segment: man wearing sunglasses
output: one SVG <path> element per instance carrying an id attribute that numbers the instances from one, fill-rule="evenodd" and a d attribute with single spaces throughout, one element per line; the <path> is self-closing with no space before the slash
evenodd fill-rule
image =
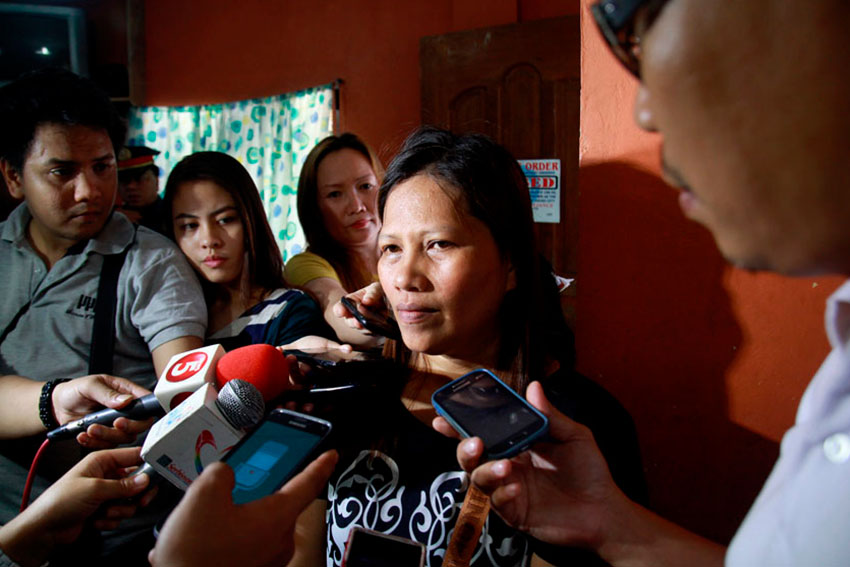
<path id="1" fill-rule="evenodd" d="M 661 134 L 664 179 L 680 190 L 679 203 L 685 215 L 709 228 L 722 254 L 736 266 L 791 275 L 850 274 L 850 79 L 849 2 L 845 0 L 602 0 L 591 7 L 592 14 L 615 55 L 640 80 L 634 118 L 642 128 Z M 480 439 L 465 440 L 458 448 L 459 461 L 491 498 L 494 508 L 509 522 L 552 544 L 588 546 L 613 565 L 831 566 L 850 565 L 850 299 L 849 282 L 831 296 L 826 313 L 827 334 L 833 350 L 811 382 L 799 406 L 796 423 L 784 436 L 779 460 L 728 550 L 681 528 L 628 500 L 615 486 L 589 432 L 551 408 L 537 384 L 530 385 L 526 397 L 551 418 L 551 443 L 540 443 L 518 458 L 476 466 L 482 451 Z M 448 434 L 447 423 L 436 421 L 434 426 Z"/>

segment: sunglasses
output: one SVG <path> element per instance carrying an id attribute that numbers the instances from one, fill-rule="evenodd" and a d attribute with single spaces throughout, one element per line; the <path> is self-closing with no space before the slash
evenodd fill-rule
<path id="1" fill-rule="evenodd" d="M 647 31 L 668 0 L 603 0 L 591 5 L 591 11 L 600 31 L 608 43 L 611 50 L 624 66 L 636 77 L 640 79 L 641 41 L 640 35 L 636 29 L 636 23 L 640 21 L 640 33 Z"/>

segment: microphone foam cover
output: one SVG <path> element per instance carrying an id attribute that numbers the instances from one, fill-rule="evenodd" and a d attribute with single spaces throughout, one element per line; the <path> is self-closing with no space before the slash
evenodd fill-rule
<path id="1" fill-rule="evenodd" d="M 265 406 L 262 395 L 252 384 L 238 379 L 227 382 L 218 394 L 215 404 L 229 423 L 238 429 L 245 429 L 256 425 L 263 417 L 265 410 Z"/>
<path id="2" fill-rule="evenodd" d="M 284 355 L 273 346 L 265 344 L 256 344 L 238 348 L 228 352 L 217 361 L 216 368 L 216 381 L 219 391 L 228 382 L 235 379 L 243 380 L 250 383 L 259 390 L 266 402 L 278 397 L 287 387 L 289 383 L 289 365 Z"/>

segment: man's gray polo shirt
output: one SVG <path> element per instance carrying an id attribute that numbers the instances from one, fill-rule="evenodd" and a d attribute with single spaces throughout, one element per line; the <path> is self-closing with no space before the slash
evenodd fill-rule
<path id="1" fill-rule="evenodd" d="M 100 233 L 56 262 L 49 272 L 26 239 L 26 228 L 31 216 L 25 204 L 21 204 L 0 227 L 0 334 L 19 318 L 0 345 L 0 374 L 15 374 L 41 381 L 58 378 L 74 378 L 88 375 L 88 359 L 99 277 L 104 255 L 117 254 L 129 247 L 118 281 L 117 291 L 115 352 L 113 374 L 129 379 L 151 390 L 157 380 L 150 353 L 153 349 L 171 340 L 186 336 L 205 337 L 207 315 L 206 307 L 198 280 L 179 249 L 168 239 L 143 227 L 136 229 L 122 214 L 114 214 Z M 20 441 L 0 441 L 0 523 L 6 523 L 17 512 L 33 444 Z M 46 479 L 39 476 L 33 490 L 33 500 L 47 485 Z M 38 470 L 46 473 L 59 463 L 42 462 Z M 50 472 L 61 474 L 72 463 L 65 463 Z M 59 456 L 61 444 L 47 452 Z"/>
<path id="2" fill-rule="evenodd" d="M 58 378 L 73 378 L 88 375 L 88 359 L 99 277 L 104 255 L 116 254 L 130 247 L 118 280 L 114 373 L 151 389 L 156 380 L 150 352 L 165 342 L 185 336 L 205 337 L 206 307 L 197 278 L 183 255 L 173 243 L 164 237 L 143 227 L 136 229 L 123 215 L 115 214 L 97 237 L 89 240 L 80 252 L 67 254 L 48 271 L 25 237 L 30 214 L 25 204 L 18 207 L 0 227 L 0 331 L 7 328 L 21 309 L 29 306 L 0 345 L 0 373 L 21 375 L 41 381 Z"/>

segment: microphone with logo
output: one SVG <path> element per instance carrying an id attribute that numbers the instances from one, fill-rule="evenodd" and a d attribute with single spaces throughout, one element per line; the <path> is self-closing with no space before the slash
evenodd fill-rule
<path id="1" fill-rule="evenodd" d="M 142 457 L 147 464 L 177 487 L 185 490 L 210 463 L 220 460 L 264 415 L 264 403 L 278 397 L 289 383 L 289 367 L 285 357 L 280 351 L 270 345 L 258 344 L 235 349 L 222 357 L 216 362 L 215 383 L 222 389 L 217 395 L 212 384 L 205 384 L 152 427 L 142 448 Z"/>
<path id="2" fill-rule="evenodd" d="M 246 434 L 246 430 L 257 424 L 265 415 L 265 406 L 263 396 L 257 388 L 250 383 L 239 379 L 234 379 L 226 383 L 218 394 L 212 384 L 206 384 L 154 424 L 148 434 L 142 447 L 141 456 L 148 465 L 161 476 L 183 490 L 211 463 L 219 460 Z"/>

